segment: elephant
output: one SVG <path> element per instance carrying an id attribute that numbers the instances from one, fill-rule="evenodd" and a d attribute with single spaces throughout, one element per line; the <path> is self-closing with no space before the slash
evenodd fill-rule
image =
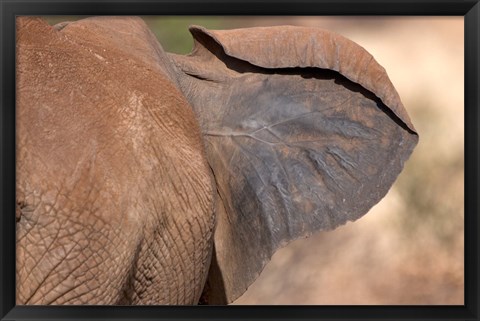
<path id="1" fill-rule="evenodd" d="M 319 231 L 328 231 L 361 217 L 387 193 L 415 148 L 419 137 L 387 73 L 364 48 L 338 34 L 323 29 L 293 26 L 260 27 L 220 30 L 190 26 L 195 45 L 189 55 L 167 53 L 141 18 L 104 16 L 87 18 L 51 26 L 40 17 L 17 17 L 16 106 L 16 302 L 20 305 L 154 305 L 229 304 L 239 297 L 258 276 L 273 254 L 290 242 Z"/>

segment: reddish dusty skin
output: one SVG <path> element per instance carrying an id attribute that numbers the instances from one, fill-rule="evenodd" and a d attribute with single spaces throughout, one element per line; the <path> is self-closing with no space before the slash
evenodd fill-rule
<path id="1" fill-rule="evenodd" d="M 213 212 L 213 188 L 211 174 L 205 159 L 199 128 L 190 107 L 151 53 L 160 48 L 140 18 L 118 18 L 98 19 L 68 25 L 59 32 L 42 20 L 33 18 L 18 18 L 17 23 L 17 80 L 17 257 L 17 304 L 195 304 L 200 296 L 209 266 L 214 219 Z M 121 47 L 113 43 L 123 39 Z M 132 39 L 122 32 L 129 30 Z"/>

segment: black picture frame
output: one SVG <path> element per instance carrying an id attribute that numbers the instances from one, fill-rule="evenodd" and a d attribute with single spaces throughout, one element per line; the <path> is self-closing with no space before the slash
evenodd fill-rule
<path id="1" fill-rule="evenodd" d="M 1 41 L 0 116 L 0 169 L 1 240 L 0 247 L 0 314 L 1 320 L 137 320 L 322 320 L 330 319 L 343 320 L 370 320 L 374 319 L 389 320 L 479 320 L 479 289 L 478 285 L 479 267 L 478 233 L 480 229 L 478 217 L 478 178 L 479 110 L 480 5 L 478 1 L 440 0 L 393 0 L 336 0 L 263 1 L 257 0 L 228 1 L 214 0 L 169 0 L 118 1 L 112 0 L 93 1 L 39 0 L 0 0 Z M 117 306 L 15 306 L 15 178 L 15 16 L 20 15 L 309 15 L 456 15 L 465 17 L 465 275 L 465 305 L 459 306 L 249 306 L 139 306 L 135 307 Z"/>

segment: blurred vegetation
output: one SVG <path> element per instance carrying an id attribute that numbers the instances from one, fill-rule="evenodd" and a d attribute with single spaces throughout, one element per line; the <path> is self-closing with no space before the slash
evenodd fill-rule
<path id="1" fill-rule="evenodd" d="M 212 16 L 141 16 L 151 30 L 156 36 L 163 48 L 169 52 L 183 54 L 188 54 L 191 50 L 193 46 L 193 40 L 189 30 L 189 26 L 194 25 L 199 25 L 211 29 L 228 29 L 234 27 L 235 23 L 222 17 Z M 66 21 L 74 21 L 88 17 L 86 16 L 45 16 L 45 18 L 51 26 L 52 25 Z"/>
<path id="2" fill-rule="evenodd" d="M 421 146 L 432 146 L 429 152 L 414 152 L 411 158 L 405 165 L 404 171 L 409 175 L 400 175 L 397 184 L 398 190 L 404 201 L 405 209 L 410 215 L 399 216 L 401 230 L 408 236 L 413 237 L 420 233 L 431 235 L 444 246 L 448 248 L 455 244 L 454 238 L 463 233 L 464 224 L 463 215 L 464 153 L 450 153 L 450 155 L 441 155 L 440 151 L 431 150 L 438 142 L 437 124 L 441 121 L 443 111 L 433 106 L 429 106 L 430 102 L 418 97 L 418 107 L 412 110 L 412 118 L 416 120 L 416 127 L 421 136 Z"/>
<path id="3" fill-rule="evenodd" d="M 146 17 L 142 17 L 150 28 L 155 34 L 164 49 L 169 52 L 182 54 L 186 54 L 191 51 L 193 44 L 193 40 L 188 28 L 192 25 L 199 25 L 209 29 L 227 29 L 232 26 L 227 22 L 229 21 L 219 17 L 207 17 L 185 16 L 180 16 L 176 17 L 172 16 L 164 17 Z"/>

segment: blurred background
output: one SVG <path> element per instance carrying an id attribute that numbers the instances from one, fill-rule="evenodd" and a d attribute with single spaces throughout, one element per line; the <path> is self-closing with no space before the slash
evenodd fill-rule
<path id="1" fill-rule="evenodd" d="M 166 51 L 185 54 L 191 51 L 193 42 L 188 30 L 189 25 L 197 24 L 212 29 L 225 29 L 254 26 L 281 25 L 295 25 L 314 26 L 334 31 L 354 41 L 369 51 L 386 70 L 397 90 L 420 136 L 419 143 L 398 179 L 385 198 L 361 219 L 330 232 L 321 232 L 309 238 L 296 241 L 277 252 L 256 281 L 234 304 L 299 304 L 332 305 L 365 304 L 462 305 L 464 301 L 464 166 L 464 59 L 464 17 L 208 17 L 167 17 L 149 16 L 144 18 Z M 50 23 L 78 19 L 78 17 L 48 17 Z"/>

